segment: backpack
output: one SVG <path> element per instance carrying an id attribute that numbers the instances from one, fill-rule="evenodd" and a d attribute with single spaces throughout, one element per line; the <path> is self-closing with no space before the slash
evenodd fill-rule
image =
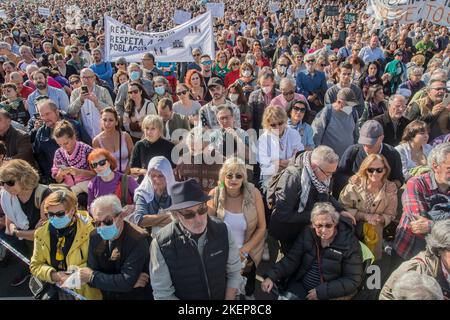
<path id="1" fill-rule="evenodd" d="M 52 192 L 59 191 L 72 192 L 69 187 L 63 184 L 51 184 L 49 185 L 39 184 L 35 191 L 35 195 L 34 202 L 36 208 L 40 209 L 40 207 L 42 203 L 45 199 L 43 199 L 43 195 L 49 188 Z"/>
<path id="2" fill-rule="evenodd" d="M 327 105 L 324 111 L 326 112 L 325 117 L 325 127 L 324 132 L 322 136 L 322 140 L 320 144 L 322 144 L 323 140 L 323 137 L 326 131 L 331 120 L 332 112 L 332 107 L 331 105 Z M 352 110 L 352 114 L 355 124 L 355 130 L 358 126 L 358 124 L 359 116 L 357 111 L 354 106 Z"/>

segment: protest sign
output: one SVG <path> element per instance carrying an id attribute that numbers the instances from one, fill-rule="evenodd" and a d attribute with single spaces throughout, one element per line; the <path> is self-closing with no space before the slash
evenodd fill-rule
<path id="1" fill-rule="evenodd" d="M 181 10 L 175 10 L 173 20 L 175 24 L 182 24 L 190 20 L 191 18 L 191 14 L 192 13 Z"/>
<path id="2" fill-rule="evenodd" d="M 51 12 L 49 8 L 39 7 L 38 10 L 39 15 L 46 17 L 50 16 Z"/>
<path id="3" fill-rule="evenodd" d="M 224 17 L 225 7 L 224 3 L 207 3 L 206 6 L 207 10 L 212 12 L 212 17 L 222 18 Z"/>
<path id="4" fill-rule="evenodd" d="M 306 18 L 306 10 L 304 9 L 296 9 L 294 10 L 295 18 L 298 19 L 302 19 Z"/>
<path id="5" fill-rule="evenodd" d="M 326 6 L 325 9 L 325 15 L 328 16 L 338 16 L 339 14 L 339 7 L 337 6 Z"/>

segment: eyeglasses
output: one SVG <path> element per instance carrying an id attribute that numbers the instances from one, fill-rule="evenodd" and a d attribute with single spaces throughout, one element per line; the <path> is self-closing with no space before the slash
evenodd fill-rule
<path id="1" fill-rule="evenodd" d="M 194 57 L 201 56 L 201 54 L 193 54 Z"/>
<path id="2" fill-rule="evenodd" d="M 135 94 L 139 93 L 139 90 L 132 90 L 128 91 L 128 94 Z"/>
<path id="3" fill-rule="evenodd" d="M 114 223 L 114 219 L 113 218 L 109 216 L 102 221 L 93 221 L 93 223 L 94 227 L 98 228 L 102 226 L 102 225 L 106 226 L 110 226 Z"/>
<path id="4" fill-rule="evenodd" d="M 102 159 L 104 160 L 99 160 L 101 161 L 91 163 L 91 167 L 94 169 L 96 169 L 98 165 L 99 166 L 104 166 L 106 164 L 107 160 L 108 159 Z"/>
<path id="5" fill-rule="evenodd" d="M 239 63 L 235 63 L 231 64 L 231 66 L 238 66 L 241 64 Z"/>
<path id="6" fill-rule="evenodd" d="M 207 206 L 203 204 L 203 205 L 198 208 L 197 211 L 187 210 L 181 211 L 177 211 L 183 218 L 189 220 L 194 218 L 197 214 L 200 215 L 204 215 L 208 210 Z"/>
<path id="7" fill-rule="evenodd" d="M 294 94 L 294 91 L 290 91 L 286 92 L 282 92 L 283 96 L 289 96 Z"/>
<path id="8" fill-rule="evenodd" d="M 60 218 L 64 216 L 67 213 L 63 210 L 56 212 L 51 212 L 49 211 L 45 214 L 49 217 L 51 217 L 55 216 Z"/>
<path id="9" fill-rule="evenodd" d="M 200 63 L 203 65 L 211 65 L 212 64 L 212 60 L 207 60 L 209 61 L 204 61 Z"/>
<path id="10" fill-rule="evenodd" d="M 320 66 L 325 67 L 327 65 L 325 64 L 320 64 Z"/>
<path id="11" fill-rule="evenodd" d="M 3 186 L 6 184 L 7 186 L 12 187 L 15 185 L 16 181 L 12 180 L 8 180 L 10 181 L 0 181 L 0 185 Z"/>
<path id="12" fill-rule="evenodd" d="M 306 108 L 302 107 L 294 107 L 291 109 L 297 112 L 305 113 L 306 112 Z"/>
<path id="13" fill-rule="evenodd" d="M 184 91 L 177 92 L 176 95 L 179 96 L 183 95 L 187 93 L 187 90 L 182 90 Z"/>
<path id="14" fill-rule="evenodd" d="M 274 128 L 279 127 L 281 127 L 284 123 L 285 122 L 280 122 L 278 123 L 274 123 L 270 124 L 270 127 Z"/>
<path id="15" fill-rule="evenodd" d="M 88 79 L 92 79 L 96 77 L 92 76 L 84 76 L 82 77 L 80 78 L 82 79 L 86 79 L 84 80 Z"/>
<path id="16" fill-rule="evenodd" d="M 316 61 L 314 60 L 307 60 L 306 63 L 313 63 Z"/>
<path id="17" fill-rule="evenodd" d="M 80 80 L 74 80 L 70 82 L 70 85 L 79 84 L 80 82 Z"/>
<path id="18" fill-rule="evenodd" d="M 334 227 L 334 224 L 330 223 L 328 224 L 314 224 L 314 228 L 319 229 L 321 229 L 325 227 L 326 229 L 330 229 Z"/>
<path id="19" fill-rule="evenodd" d="M 243 179 L 243 175 L 239 173 L 233 174 L 229 173 L 231 174 L 228 174 L 224 177 L 229 180 L 233 179 L 233 177 L 238 180 Z"/>
<path id="20" fill-rule="evenodd" d="M 384 171 L 385 168 L 383 167 L 381 168 L 369 168 L 368 167 L 367 172 L 372 174 L 376 172 L 379 173 L 385 172 Z"/>
<path id="21" fill-rule="evenodd" d="M 282 64 L 281 64 L 277 64 L 281 67 L 286 67 L 287 69 L 288 65 Z"/>
<path id="22" fill-rule="evenodd" d="M 71 54 L 77 54 L 79 52 L 77 51 L 71 51 Z"/>
<path id="23" fill-rule="evenodd" d="M 116 63 L 116 65 L 126 65 L 123 63 Z"/>
<path id="24" fill-rule="evenodd" d="M 330 172 L 332 173 L 324 171 L 320 166 L 318 166 L 319 170 L 327 177 L 328 177 L 332 176 L 334 172 Z"/>

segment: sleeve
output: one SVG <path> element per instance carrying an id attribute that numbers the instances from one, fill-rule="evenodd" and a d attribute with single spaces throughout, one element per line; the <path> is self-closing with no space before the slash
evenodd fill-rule
<path id="1" fill-rule="evenodd" d="M 309 94 L 309 93 L 305 91 L 303 83 L 303 73 L 299 71 L 297 75 L 296 82 L 296 92 L 305 96 L 305 98 L 307 98 Z"/>
<path id="2" fill-rule="evenodd" d="M 137 195 L 135 203 L 135 210 L 129 217 L 129 221 L 139 226 L 143 219 L 144 215 L 149 214 L 155 214 L 158 212 L 150 212 L 150 210 L 149 206 L 142 196 L 138 195 Z"/>
<path id="3" fill-rule="evenodd" d="M 395 191 L 397 192 L 389 192 L 389 189 L 387 193 L 386 191 L 386 198 L 387 206 L 384 211 L 383 215 L 385 222 L 385 226 L 389 225 L 391 221 L 395 219 L 397 213 L 398 199 L 397 194 L 398 190 Z M 395 184 L 393 182 L 391 186 L 397 188 Z"/>
<path id="4" fill-rule="evenodd" d="M 55 152 L 53 163 L 53 165 L 51 169 L 52 178 L 56 178 L 55 177 L 59 169 L 58 166 L 63 165 L 65 165 L 65 163 L 62 158 L 59 149 Z"/>
<path id="5" fill-rule="evenodd" d="M 62 90 L 58 90 L 58 96 L 59 104 L 59 108 L 65 112 L 69 112 L 69 99 L 66 93 Z"/>
<path id="6" fill-rule="evenodd" d="M 350 213 L 355 217 L 357 216 L 358 210 L 355 203 L 356 199 L 352 184 L 347 184 L 340 194 L 339 199 L 339 203 L 343 205 L 344 210 Z"/>
<path id="7" fill-rule="evenodd" d="M 111 96 L 106 88 L 100 87 L 99 88 L 101 93 L 99 99 L 99 103 L 100 109 L 104 109 L 108 107 L 113 106 L 114 104 L 112 100 Z"/>
<path id="8" fill-rule="evenodd" d="M 331 97 L 330 99 L 331 92 L 333 89 L 331 88 L 327 90 L 326 91 L 324 97 L 324 104 L 326 105 L 331 104 Z"/>
<path id="9" fill-rule="evenodd" d="M 407 108 L 404 114 L 404 117 L 410 121 L 416 120 L 416 119 L 420 118 L 420 109 L 417 103 L 416 102 L 412 102 Z"/>
<path id="10" fill-rule="evenodd" d="M 427 203 L 425 196 L 427 193 L 422 182 L 419 177 L 414 177 L 409 180 L 406 184 L 406 189 L 402 197 L 403 214 L 410 217 L 413 216 L 425 216 L 429 209 Z"/>
<path id="11" fill-rule="evenodd" d="M 32 117 L 33 117 L 36 112 L 36 108 L 34 102 L 35 95 L 34 94 L 30 94 L 27 99 L 28 105 L 28 112 L 31 118 Z"/>
<path id="12" fill-rule="evenodd" d="M 390 163 L 392 168 L 390 178 L 391 181 L 395 180 L 399 181 L 402 186 L 405 182 L 405 179 L 403 175 L 402 164 L 401 157 L 400 159 L 400 154 L 394 149 L 393 151 L 392 160 Z"/>
<path id="13" fill-rule="evenodd" d="M 133 149 L 130 162 L 130 168 L 141 168 L 142 166 L 140 159 L 140 145 L 142 145 L 138 142 L 139 143 L 136 143 Z"/>
<path id="14" fill-rule="evenodd" d="M 80 97 L 81 90 L 80 89 L 76 89 L 72 91 L 72 92 L 70 100 L 71 101 L 68 109 L 68 113 L 73 116 L 77 117 L 81 109 L 82 105 Z"/>
<path id="15" fill-rule="evenodd" d="M 273 162 L 273 158 L 279 154 L 279 150 L 276 148 L 276 144 L 272 142 L 271 137 L 267 134 L 263 134 L 258 141 L 258 151 L 259 149 L 258 157 L 258 161 L 261 167 L 261 175 L 270 176 L 276 174 L 276 166 Z"/>
<path id="16" fill-rule="evenodd" d="M 123 83 L 119 88 L 114 105 L 115 105 L 116 110 L 118 113 L 120 117 L 122 117 L 124 113 L 124 108 L 127 95 L 127 90 L 128 86 L 127 83 Z"/>
<path id="17" fill-rule="evenodd" d="M 326 80 L 326 77 L 324 73 L 321 73 L 321 80 L 320 89 L 324 91 L 322 92 L 326 92 L 328 88 Z"/>
<path id="18" fill-rule="evenodd" d="M 311 125 L 311 126 L 313 133 L 313 140 L 315 145 L 318 146 L 322 143 L 324 132 L 325 134 L 326 120 L 326 108 L 324 108 L 316 117 L 313 121 Z"/>
<path id="19" fill-rule="evenodd" d="M 305 147 L 315 147 L 315 144 L 313 138 L 313 131 L 311 126 L 309 125 L 305 125 L 305 129 L 304 133 L 305 137 L 305 143 L 306 143 Z"/>
<path id="20" fill-rule="evenodd" d="M 12 157 L 14 159 L 20 159 L 25 160 L 30 163 L 30 164 L 34 162 L 32 144 L 31 146 L 30 136 L 27 134 L 21 134 L 19 135 L 18 136 L 18 140 L 16 141 L 17 147 L 17 154 Z"/>
<path id="21" fill-rule="evenodd" d="M 32 256 L 30 262 L 30 270 L 31 274 L 35 276 L 39 279 L 46 282 L 53 283 L 50 275 L 52 271 L 56 271 L 56 269 L 49 265 L 44 256 L 43 250 L 44 246 L 38 245 L 36 243 L 36 238 Z"/>
<path id="22" fill-rule="evenodd" d="M 411 177 L 411 173 L 410 175 L 409 169 L 407 165 L 408 161 L 407 157 L 405 153 L 407 152 L 402 145 L 398 145 L 400 146 L 395 147 L 400 156 L 402 167 L 402 172 L 405 180 L 409 180 Z"/>
<path id="23" fill-rule="evenodd" d="M 175 290 L 170 276 L 170 272 L 162 254 L 159 246 L 155 238 L 151 243 L 150 260 L 150 277 L 153 294 L 155 300 L 179 300 L 175 295 Z"/>
<path id="24" fill-rule="evenodd" d="M 227 288 L 233 288 L 238 289 L 240 286 L 242 278 L 241 275 L 241 268 L 240 253 L 230 228 L 227 224 L 226 226 L 228 234 L 229 250 L 227 263 L 226 268 Z"/>

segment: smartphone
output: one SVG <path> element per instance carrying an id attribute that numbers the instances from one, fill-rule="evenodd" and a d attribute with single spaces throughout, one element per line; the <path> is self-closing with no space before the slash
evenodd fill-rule
<path id="1" fill-rule="evenodd" d="M 40 118 L 40 114 L 38 113 L 37 112 L 34 116 L 36 120 L 39 120 Z"/>
<path id="2" fill-rule="evenodd" d="M 65 165 L 57 165 L 57 168 L 63 169 L 67 169 L 68 167 Z"/>
<path id="3" fill-rule="evenodd" d="M 83 94 L 88 94 L 89 92 L 88 91 L 88 87 L 84 85 L 82 87 L 81 85 L 81 90 Z"/>
<path id="4" fill-rule="evenodd" d="M 442 103 L 445 107 L 449 105 L 450 103 L 450 93 L 445 93 L 444 96 Z"/>

